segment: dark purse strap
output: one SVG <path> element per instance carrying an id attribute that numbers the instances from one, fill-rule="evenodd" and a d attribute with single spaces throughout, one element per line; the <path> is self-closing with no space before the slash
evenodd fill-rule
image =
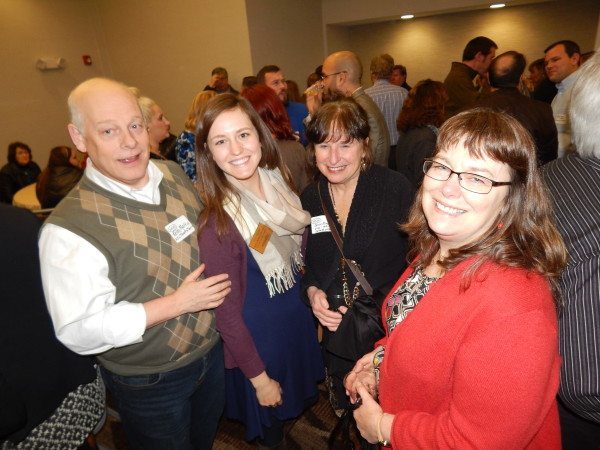
<path id="1" fill-rule="evenodd" d="M 331 233 L 344 261 L 348 266 L 350 268 L 356 279 L 360 284 L 367 295 L 372 296 L 373 290 L 371 286 L 355 263 L 351 260 L 348 260 L 345 256 L 342 249 L 343 245 L 341 238 L 333 220 L 326 207 L 321 194 L 320 183 L 318 181 L 318 192 L 324 214 L 326 218 Z"/>

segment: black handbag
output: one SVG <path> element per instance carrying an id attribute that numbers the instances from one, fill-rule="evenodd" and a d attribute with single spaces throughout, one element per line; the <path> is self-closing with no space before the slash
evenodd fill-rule
<path id="1" fill-rule="evenodd" d="M 357 298 L 354 302 L 353 306 L 344 314 L 336 332 L 328 334 L 326 344 L 326 349 L 336 355 L 349 360 L 355 361 L 372 350 L 375 342 L 384 336 L 385 333 L 382 326 L 379 313 L 379 304 L 370 296 L 364 295 Z"/>
<path id="2" fill-rule="evenodd" d="M 383 337 L 385 333 L 381 323 L 379 310 L 380 304 L 373 296 L 373 289 L 355 262 L 346 258 L 343 252 L 343 243 L 333 220 L 326 207 L 322 197 L 319 184 L 318 191 L 323 211 L 335 242 L 341 255 L 342 260 L 350 269 L 365 293 L 357 297 L 352 304 L 348 305 L 338 299 L 339 304 L 329 305 L 336 309 L 340 306 L 347 306 L 348 310 L 343 316 L 342 321 L 335 333 L 328 334 L 325 345 L 328 351 L 343 358 L 355 361 L 372 350 L 374 342 Z M 329 296 L 327 300 L 334 300 Z"/>

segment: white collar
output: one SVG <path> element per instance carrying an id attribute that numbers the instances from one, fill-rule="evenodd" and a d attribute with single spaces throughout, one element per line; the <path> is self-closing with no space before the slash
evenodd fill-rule
<path id="1" fill-rule="evenodd" d="M 374 86 L 379 85 L 391 85 L 391 83 L 386 79 L 376 79 L 373 84 Z"/>
<path id="2" fill-rule="evenodd" d="M 149 161 L 147 169 L 149 180 L 142 188 L 134 188 L 126 184 L 117 181 L 104 175 L 95 168 L 92 161 L 88 158 L 86 165 L 85 174 L 91 181 L 104 189 L 121 196 L 141 202 L 157 205 L 160 203 L 160 194 L 159 185 L 163 178 L 163 174 L 153 162 Z"/>
<path id="3" fill-rule="evenodd" d="M 560 82 L 556 84 L 556 87 L 559 92 L 563 92 L 571 87 L 573 84 L 578 78 L 580 74 L 579 69 L 576 70 L 576 71 L 572 73 Z"/>

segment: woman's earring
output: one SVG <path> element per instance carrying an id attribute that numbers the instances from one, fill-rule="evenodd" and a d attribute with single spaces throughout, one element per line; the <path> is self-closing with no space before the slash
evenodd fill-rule
<path id="1" fill-rule="evenodd" d="M 367 166 L 365 161 L 363 156 L 361 159 L 361 171 L 366 171 Z"/>

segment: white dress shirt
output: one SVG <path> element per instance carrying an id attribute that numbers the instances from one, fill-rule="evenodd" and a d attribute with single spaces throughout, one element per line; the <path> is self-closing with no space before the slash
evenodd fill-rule
<path id="1" fill-rule="evenodd" d="M 43 225 L 39 241 L 39 246 L 42 280 L 47 304 L 57 337 L 62 343 L 73 351 L 80 354 L 97 354 L 115 347 L 120 347 L 142 341 L 142 336 L 146 328 L 146 313 L 142 304 L 121 301 L 115 304 L 116 288 L 108 278 L 109 268 L 108 263 L 104 255 L 88 241 L 74 233 L 54 224 Z M 156 205 L 160 203 L 159 185 L 164 175 L 151 161 L 148 167 L 149 182 L 140 189 L 133 188 L 109 178 L 99 172 L 88 158 L 85 174 L 95 184 L 118 195 L 141 202 Z"/>

